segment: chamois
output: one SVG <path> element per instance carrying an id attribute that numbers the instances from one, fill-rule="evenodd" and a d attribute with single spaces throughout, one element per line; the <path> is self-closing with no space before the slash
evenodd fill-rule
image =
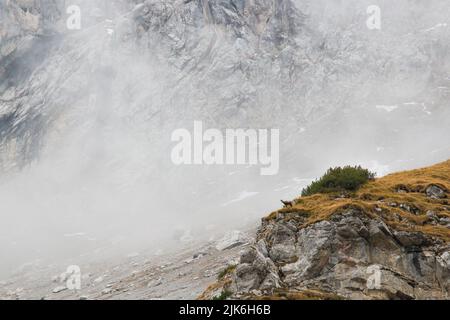
<path id="1" fill-rule="evenodd" d="M 286 209 L 288 207 L 293 207 L 293 201 L 287 201 L 281 200 L 281 201 Z"/>

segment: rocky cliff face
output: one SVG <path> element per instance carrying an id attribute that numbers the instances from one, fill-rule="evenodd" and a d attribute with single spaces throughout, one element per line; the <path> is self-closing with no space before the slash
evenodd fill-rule
<path id="1" fill-rule="evenodd" d="M 98 114 L 108 113 L 107 118 L 128 117 L 137 124 L 136 128 L 158 140 L 157 135 L 194 120 L 207 118 L 217 127 L 241 126 L 246 120 L 267 127 L 273 105 L 267 99 L 273 95 L 266 90 L 273 87 L 282 72 L 284 82 L 289 81 L 288 70 L 295 56 L 303 55 L 303 50 L 298 50 L 297 38 L 309 32 L 300 27 L 305 18 L 290 1 L 136 1 L 110 1 L 107 5 L 101 1 L 75 1 L 81 8 L 82 29 L 75 31 L 67 30 L 65 26 L 67 3 L 61 0 L 47 1 L 13 1 L 2 2 L 0 25 L 1 54 L 0 65 L 0 119 L 1 163 L 4 171 L 26 165 L 42 154 L 49 137 L 67 138 L 66 133 L 71 130 L 67 122 L 80 121 L 80 112 L 76 107 L 89 105 L 91 97 L 96 96 L 94 110 L 84 110 L 82 118 L 85 123 L 98 118 Z M 277 60 L 275 69 L 271 68 L 273 57 L 284 50 L 283 58 Z"/>
<path id="2" fill-rule="evenodd" d="M 205 296 L 212 296 L 224 291 L 236 298 L 277 298 L 300 299 L 307 298 L 382 299 L 448 299 L 450 290 L 450 208 L 447 200 L 450 181 L 450 161 L 431 168 L 393 175 L 378 180 L 365 187 L 353 197 L 345 198 L 338 196 L 322 196 L 299 198 L 293 208 L 283 209 L 264 219 L 253 246 L 241 252 L 240 263 L 216 286 L 211 287 Z M 402 180 L 408 181 L 402 185 Z"/>
<path id="3" fill-rule="evenodd" d="M 30 50 L 33 42 L 39 41 L 39 38 L 47 36 L 57 31 L 58 22 L 60 22 L 64 11 L 63 2 L 56 0 L 45 1 L 39 0 L 14 0 L 16 1 L 5 0 L 0 3 L 0 63 L 4 69 L 7 62 L 1 61 L 15 54 L 15 58 L 26 50 Z"/>
<path id="4" fill-rule="evenodd" d="M 248 195 L 264 198 L 263 209 L 280 198 L 279 194 L 299 188 L 303 180 L 329 164 L 329 155 L 334 154 L 336 162 L 360 161 L 381 163 L 391 169 L 413 159 L 413 163 L 428 163 L 448 156 L 449 115 L 450 31 L 447 25 L 450 9 L 446 0 L 433 0 L 427 7 L 413 0 L 383 1 L 383 30 L 369 30 L 366 26 L 368 0 L 282 0 L 73 0 L 0 0 L 0 175 L 19 177 L 18 192 L 8 184 L 0 195 L 0 203 L 11 203 L 11 209 L 3 210 L 11 219 L 24 220 L 29 215 L 59 219 L 59 211 L 55 214 L 45 206 L 45 199 L 53 199 L 55 191 L 73 194 L 72 190 L 102 190 L 99 195 L 88 192 L 92 198 L 87 215 L 83 196 L 74 194 L 69 207 L 65 198 L 60 205 L 61 212 L 70 207 L 77 223 L 84 222 L 82 229 L 91 229 L 91 216 L 99 214 L 109 221 L 113 206 L 120 218 L 128 208 L 124 190 L 140 205 L 139 219 L 128 219 L 141 227 L 149 212 L 170 211 L 177 222 L 189 224 L 197 220 L 183 213 L 196 212 L 207 225 L 212 217 L 229 222 L 240 221 L 241 213 L 228 208 L 244 201 L 250 208 L 253 204 Z M 280 174 L 271 180 L 261 178 L 254 167 L 176 167 L 170 160 L 171 134 L 177 128 L 192 128 L 193 120 L 201 120 L 210 128 L 281 128 Z M 67 6 L 73 3 L 81 6 L 81 30 L 66 30 Z M 39 193 L 29 208 L 18 208 L 24 190 Z M 116 199 L 117 205 L 98 208 L 103 197 Z M 260 207 L 252 207 L 253 218 L 260 214 Z M 3 225 L 5 238 L 13 229 Z M 168 230 L 174 226 L 164 218 Z M 48 188 L 42 188 L 42 181 L 48 181 Z M 55 179 L 47 179 L 50 171 Z M 111 188 L 118 192 L 111 197 Z"/>
<path id="5" fill-rule="evenodd" d="M 45 1 L 39 0 L 6 0 L 0 2 L 0 136 L 2 155 L 0 159 L 0 163 L 9 163 L 8 167 L 14 166 L 24 157 L 30 159 L 25 153 L 25 149 L 38 151 L 39 147 L 34 138 L 28 140 L 24 135 L 37 133 L 32 128 L 38 129 L 41 125 L 38 119 L 42 109 L 38 110 L 39 105 L 37 96 L 31 97 L 36 90 L 30 90 L 29 86 L 32 82 L 42 90 L 42 84 L 31 76 L 37 72 L 42 62 L 48 60 L 50 46 L 56 42 L 51 41 L 60 30 L 61 20 L 65 9 L 62 1 L 56 0 Z M 28 107 L 35 108 L 37 112 L 32 115 Z M 30 121 L 25 121 L 27 117 Z"/>
<path id="6" fill-rule="evenodd" d="M 340 16 L 330 12 L 336 9 L 333 4 L 320 4 L 318 9 L 315 1 L 263 0 L 121 1 L 75 1 L 82 8 L 82 30 L 71 32 L 65 29 L 67 3 L 62 0 L 42 1 L 9 0 L 1 2 L 0 39 L 1 52 L 0 77 L 0 136 L 3 167 L 21 166 L 38 157 L 47 138 L 55 133 L 61 137 L 67 132 L 65 122 L 76 121 L 77 106 L 88 104 L 89 96 L 96 94 L 104 110 L 118 110 L 119 116 L 133 119 L 152 135 L 202 118 L 214 127 L 283 127 L 289 146 L 303 140 L 307 145 L 314 136 L 332 127 L 334 137 L 347 134 L 342 128 L 350 126 L 359 133 L 366 130 L 370 136 L 374 121 L 393 128 L 408 119 L 407 129 L 419 126 L 442 133 L 441 128 L 429 125 L 435 119 L 446 121 L 448 53 L 448 28 L 441 24 L 449 15 L 448 7 L 436 0 L 430 12 L 408 0 L 401 2 L 407 9 L 394 19 L 386 18 L 383 32 L 370 32 L 365 26 L 365 7 L 358 1 L 348 3 L 344 9 L 349 14 Z M 376 140 L 388 150 L 394 142 L 380 133 Z M 374 107 L 378 104 L 394 111 L 384 115 Z M 434 150 L 441 148 L 438 142 L 433 143 Z M 436 22 L 436 28 L 426 28 L 429 24 Z M 107 84 L 92 85 L 106 79 Z M 306 129 L 312 136 L 303 137 Z M 86 114 L 91 120 L 96 114 Z M 393 129 L 391 135 L 401 135 Z M 411 134 L 406 128 L 401 134 Z"/>

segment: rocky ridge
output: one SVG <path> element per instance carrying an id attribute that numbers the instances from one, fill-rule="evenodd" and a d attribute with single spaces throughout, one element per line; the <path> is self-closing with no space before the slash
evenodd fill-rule
<path id="1" fill-rule="evenodd" d="M 253 245 L 241 252 L 239 264 L 228 268 L 228 274 L 205 292 L 202 298 L 210 298 L 225 293 L 233 298 L 311 299 L 448 299 L 450 290 L 450 207 L 447 200 L 450 183 L 450 161 L 428 168 L 394 174 L 371 182 L 353 195 L 318 195 L 296 199 L 293 208 L 285 208 L 273 213 L 262 222 Z"/>
<path id="2" fill-rule="evenodd" d="M 237 127 L 250 124 L 255 127 L 285 127 L 286 140 L 293 140 L 314 124 L 329 125 L 328 117 L 341 119 L 330 123 L 341 126 L 347 116 L 360 112 L 362 100 L 365 114 L 379 117 L 379 110 L 366 110 L 374 107 L 373 103 L 408 103 L 408 107 L 390 113 L 387 120 L 396 123 L 405 117 L 402 113 L 412 114 L 411 119 L 420 124 L 446 119 L 447 84 L 448 28 L 438 28 L 422 31 L 432 15 L 438 23 L 447 15 L 448 7 L 435 3 L 436 9 L 419 17 L 416 12 L 424 8 L 413 6 L 397 22 L 388 20 L 387 33 L 369 33 L 364 28 L 365 23 L 364 8 L 348 3 L 349 19 L 328 20 L 321 16 L 327 5 L 319 13 L 314 10 L 314 1 L 224 0 L 163 1 L 159 0 L 109 1 L 111 14 L 100 8 L 100 2 L 79 0 L 83 15 L 83 29 L 69 33 L 65 28 L 66 9 L 62 0 L 42 1 L 9 0 L 2 2 L 0 28 L 1 51 L 0 72 L 5 76 L 0 79 L 0 136 L 3 168 L 21 167 L 39 156 L 49 137 L 62 136 L 68 131 L 67 122 L 78 121 L 78 105 L 87 105 L 91 94 L 112 97 L 105 102 L 110 111 L 115 109 L 147 130 L 152 127 L 151 136 L 196 119 L 205 119 L 214 127 Z M 103 87 L 110 87 L 107 93 L 92 84 L 108 76 L 102 73 L 106 68 L 115 76 Z M 158 80 L 160 87 L 148 88 L 144 85 Z M 86 26 L 86 20 L 97 20 L 96 24 Z M 105 29 L 114 30 L 113 40 Z M 89 119 L 96 116 L 85 111 Z M 93 63 L 100 59 L 104 66 Z M 417 20 L 412 26 L 407 22 Z M 104 13 L 95 17 L 94 12 Z M 398 29 L 396 23 L 404 26 Z"/>

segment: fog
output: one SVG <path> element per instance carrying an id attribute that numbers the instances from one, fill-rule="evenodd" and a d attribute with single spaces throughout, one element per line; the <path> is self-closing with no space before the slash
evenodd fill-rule
<path id="1" fill-rule="evenodd" d="M 229 230 L 256 227 L 260 218 L 281 206 L 279 201 L 299 196 L 302 188 L 330 166 L 360 164 L 382 175 L 395 171 L 429 165 L 450 158 L 450 109 L 450 8 L 446 0 L 418 1 L 376 1 L 381 10 L 381 30 L 371 30 L 366 26 L 368 1 L 354 0 L 234 1 L 234 10 L 247 9 L 239 16 L 222 9 L 223 1 L 210 1 L 209 11 L 203 5 L 209 1 L 147 1 L 145 5 L 134 7 L 143 1 L 97 1 L 72 1 L 81 8 L 81 30 L 66 30 L 67 3 L 57 2 L 55 8 L 25 9 L 31 15 L 40 15 L 44 27 L 37 31 L 30 29 L 16 33 L 29 20 L 14 20 L 14 14 L 2 15 L 0 49 L 13 39 L 22 39 L 13 52 L 2 57 L 0 75 L 0 276 L 7 276 L 25 266 L 42 266 L 59 263 L 106 259 L 144 250 L 155 252 L 185 245 L 190 242 L 216 239 Z M 260 176 L 260 166 L 236 165 L 176 165 L 171 162 L 172 132 L 180 127 L 193 131 L 194 121 L 201 121 L 209 128 L 280 129 L 280 172 L 273 176 Z M 11 13 L 15 4 L 28 8 L 41 2 L 11 1 L 1 4 Z"/>

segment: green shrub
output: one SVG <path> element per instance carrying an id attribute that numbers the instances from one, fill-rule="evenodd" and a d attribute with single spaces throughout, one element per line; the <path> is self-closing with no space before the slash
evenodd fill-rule
<path id="1" fill-rule="evenodd" d="M 236 269 L 236 265 L 230 265 L 227 267 L 218 274 L 218 280 L 222 280 L 224 277 L 232 272 Z"/>
<path id="2" fill-rule="evenodd" d="M 361 186 L 367 182 L 375 178 L 375 173 L 372 172 L 359 166 L 352 167 L 351 166 L 331 168 L 319 179 L 313 182 L 302 191 L 302 196 L 309 196 L 320 193 L 324 193 L 348 191 L 356 191 Z"/>
<path id="3" fill-rule="evenodd" d="M 226 300 L 233 295 L 232 294 L 230 291 L 224 290 L 221 294 L 214 297 L 213 296 L 213 300 Z"/>

